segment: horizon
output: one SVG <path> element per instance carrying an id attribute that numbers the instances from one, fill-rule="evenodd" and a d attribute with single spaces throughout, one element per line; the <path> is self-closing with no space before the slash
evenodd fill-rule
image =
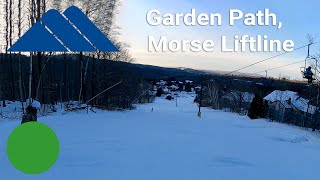
<path id="1" fill-rule="evenodd" d="M 130 52 L 135 59 L 135 63 L 162 67 L 177 68 L 181 67 L 205 71 L 219 71 L 230 72 L 250 64 L 283 53 L 281 52 L 270 52 L 266 53 L 262 52 L 221 52 L 218 47 L 214 52 L 200 52 L 196 53 L 190 52 L 180 53 L 168 52 L 152 53 L 148 52 L 147 43 L 147 35 L 167 35 L 169 39 L 175 38 L 180 40 L 195 38 L 202 40 L 210 39 L 215 40 L 219 39 L 220 35 L 225 35 L 232 36 L 237 33 L 241 34 L 246 33 L 253 36 L 260 35 L 268 35 L 269 38 L 276 39 L 292 39 L 295 43 L 295 49 L 308 43 L 306 35 L 310 34 L 320 41 L 319 25 L 316 23 L 308 23 L 309 21 L 316 22 L 316 6 L 311 5 L 317 1 L 313 0 L 308 4 L 301 2 L 297 2 L 288 8 L 286 6 L 288 0 L 281 2 L 269 2 L 266 0 L 255 2 L 255 4 L 244 4 L 240 2 L 227 2 L 209 1 L 207 0 L 200 4 L 195 1 L 186 1 L 179 0 L 173 3 L 166 0 L 162 3 L 143 0 L 132 2 L 133 1 L 122 0 L 122 4 L 119 8 L 116 23 L 120 28 L 120 32 L 119 39 L 131 45 Z M 148 11 L 155 8 L 159 9 L 163 13 L 171 13 L 190 12 L 191 9 L 196 9 L 198 13 L 221 13 L 223 17 L 229 8 L 237 8 L 247 13 L 269 8 L 271 12 L 276 13 L 283 25 L 282 29 L 278 30 L 268 27 L 247 27 L 243 25 L 236 24 L 236 26 L 211 26 L 201 27 L 197 26 L 193 27 L 180 26 L 172 27 L 159 26 L 153 27 L 148 25 L 146 15 Z M 259 76 L 265 76 L 265 70 L 304 60 L 307 55 L 307 48 L 287 53 L 287 54 L 271 60 L 243 70 L 239 73 L 252 74 L 259 72 Z M 304 62 L 274 70 L 268 72 L 268 75 L 275 78 L 281 76 L 293 79 L 303 80 L 300 68 L 304 66 Z M 311 54 L 314 55 L 320 52 L 320 47 L 318 44 L 311 47 Z M 303 13 L 306 8 L 308 13 Z M 14 37 L 14 42 L 18 38 Z M 126 20 L 130 17 L 130 21 Z M 224 22 L 227 18 L 223 18 Z"/>
<path id="2" fill-rule="evenodd" d="M 125 42 L 131 45 L 130 52 L 136 60 L 135 63 L 175 68 L 182 67 L 200 70 L 232 72 L 237 69 L 264 59 L 283 53 L 284 52 L 269 52 L 265 53 L 237 52 L 233 53 L 221 52 L 218 47 L 214 52 L 207 53 L 207 52 L 192 53 L 194 52 L 177 53 L 169 52 L 152 53 L 148 52 L 147 43 L 147 36 L 152 35 L 160 36 L 165 34 L 169 39 L 173 39 L 184 40 L 182 39 L 216 40 L 221 35 L 231 35 L 231 37 L 237 33 L 242 34 L 246 33 L 253 36 L 260 35 L 267 35 L 269 38 L 282 40 L 287 39 L 292 39 L 295 43 L 295 48 L 308 44 L 307 35 L 309 34 L 315 37 L 319 37 L 319 26 L 315 23 L 306 23 L 305 18 L 316 23 L 316 7 L 312 5 L 314 0 L 308 4 L 301 2 L 296 2 L 287 9 L 288 0 L 280 2 L 269 2 L 265 0 L 249 4 L 244 4 L 240 2 L 231 2 L 205 1 L 200 4 L 195 1 L 189 1 L 187 2 L 179 0 L 175 2 L 163 1 L 165 2 L 151 2 L 144 0 L 135 1 L 135 2 L 123 0 L 119 10 L 121 12 L 116 23 L 121 27 L 121 32 L 120 39 Z M 233 27 L 227 26 L 209 26 L 201 27 L 197 26 L 193 27 L 179 26 L 170 27 L 162 26 L 150 26 L 145 18 L 148 11 L 155 8 L 164 13 L 173 13 L 190 12 L 191 9 L 196 9 L 198 13 L 221 13 L 224 17 L 226 11 L 232 7 L 240 9 L 247 13 L 269 8 L 271 12 L 276 13 L 283 25 L 282 30 L 277 30 L 271 27 L 247 27 L 237 24 Z M 251 68 L 247 68 L 239 73 L 245 73 L 252 74 L 295 62 L 304 60 L 307 55 L 307 48 L 288 53 L 287 54 L 266 62 L 257 65 Z M 268 72 L 269 76 L 276 77 L 280 76 L 303 80 L 300 67 L 304 67 L 304 62 L 293 65 Z M 311 47 L 311 54 L 319 53 L 320 45 L 315 45 Z M 296 13 L 297 12 L 302 12 L 301 7 L 308 9 L 308 14 Z M 131 21 L 126 20 L 129 16 Z M 264 76 L 264 72 L 260 75 Z"/>

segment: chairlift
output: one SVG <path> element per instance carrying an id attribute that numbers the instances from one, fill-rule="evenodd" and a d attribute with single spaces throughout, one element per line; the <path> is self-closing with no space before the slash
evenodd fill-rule
<path id="1" fill-rule="evenodd" d="M 308 68 L 304 67 L 301 67 L 300 69 L 303 75 L 303 78 L 308 80 L 308 84 L 312 84 L 315 79 L 314 76 L 314 72 L 313 74 L 312 69 L 310 65 Z"/>
<path id="2" fill-rule="evenodd" d="M 317 79 L 314 78 L 314 76 L 315 75 L 312 71 L 312 69 L 310 65 L 307 69 L 307 61 L 311 59 L 315 59 L 316 61 L 316 65 L 317 63 L 317 59 L 311 57 L 310 54 L 310 46 L 314 43 L 310 43 L 308 46 L 308 52 L 307 56 L 305 60 L 305 66 L 300 68 L 301 73 L 302 71 L 303 78 L 308 80 L 308 84 L 310 85 L 314 83 L 312 82 Z M 317 72 L 317 66 L 315 69 L 315 73 Z"/>
<path id="3" fill-rule="evenodd" d="M 312 84 L 314 80 L 317 80 L 314 77 L 315 74 L 312 72 L 312 68 L 311 66 L 307 67 L 307 62 L 310 58 L 309 54 L 308 52 L 308 56 L 305 60 L 305 66 L 300 68 L 300 70 L 303 76 L 303 78 L 308 80 L 308 84 Z M 316 73 L 316 70 L 315 71 Z"/>

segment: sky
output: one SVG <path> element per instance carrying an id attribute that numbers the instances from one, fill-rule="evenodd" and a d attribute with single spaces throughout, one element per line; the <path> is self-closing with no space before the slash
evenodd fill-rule
<path id="1" fill-rule="evenodd" d="M 140 0 L 122 0 L 116 24 L 121 27 L 121 40 L 131 45 L 130 52 L 135 59 L 135 63 L 154 65 L 166 67 L 180 67 L 204 70 L 232 71 L 247 65 L 272 56 L 280 54 L 275 52 L 243 52 L 233 53 L 221 52 L 219 47 L 221 36 L 225 35 L 232 40 L 233 36 L 237 34 L 241 36 L 247 34 L 251 36 L 262 35 L 268 35 L 269 39 L 290 40 L 294 40 L 296 48 L 308 44 L 307 34 L 311 34 L 320 40 L 320 27 L 318 9 L 320 2 L 315 0 L 302 1 L 302 0 L 293 1 L 287 0 L 278 1 L 262 0 L 232 1 L 204 0 L 200 1 L 192 0 L 178 0 L 174 1 L 164 0 L 160 1 Z M 147 23 L 146 16 L 147 12 L 152 9 L 158 9 L 162 14 L 169 13 L 189 13 L 193 7 L 198 13 L 221 13 L 223 21 L 223 26 L 176 26 L 172 27 L 164 26 L 151 26 Z M 217 46 L 214 52 L 182 52 L 174 53 L 168 52 L 162 53 L 148 52 L 148 35 L 157 37 L 164 35 L 170 40 L 214 40 Z M 274 27 L 245 27 L 241 22 L 232 27 L 228 24 L 229 16 L 228 14 L 230 9 L 239 9 L 246 13 L 254 13 L 267 8 L 277 15 L 278 20 L 283 23 L 283 27 L 279 30 Z M 299 50 L 243 70 L 240 72 L 247 73 L 254 73 L 268 69 L 304 60 L 307 55 L 307 48 Z M 284 76 L 294 79 L 302 79 L 300 69 L 305 63 L 301 63 L 268 72 L 268 75 L 275 77 Z M 320 45 L 313 45 L 311 48 L 311 54 L 320 53 Z"/>

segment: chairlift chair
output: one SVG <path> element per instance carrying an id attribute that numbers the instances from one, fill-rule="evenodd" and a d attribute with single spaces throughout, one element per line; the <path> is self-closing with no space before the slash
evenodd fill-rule
<path id="1" fill-rule="evenodd" d="M 307 68 L 305 67 L 301 67 L 300 70 L 303 76 L 303 78 L 308 80 L 308 84 L 312 84 L 314 80 L 317 80 L 313 78 L 314 74 L 313 73 L 311 74 L 307 72 Z"/>

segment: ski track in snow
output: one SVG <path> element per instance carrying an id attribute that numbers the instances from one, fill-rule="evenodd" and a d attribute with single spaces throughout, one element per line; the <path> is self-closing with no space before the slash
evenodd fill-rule
<path id="1" fill-rule="evenodd" d="M 168 101 L 158 97 L 155 103 L 138 106 L 136 110 L 120 112 L 110 112 L 97 110 L 97 113 L 83 111 L 64 114 L 58 113 L 49 116 L 40 118 L 39 121 L 48 125 L 54 130 L 59 138 L 61 147 L 59 159 L 49 171 L 40 175 L 24 175 L 13 168 L 6 155 L 6 141 L 11 131 L 19 125 L 20 121 L 0 121 L 0 178 L 6 180 L 55 180 L 59 179 L 92 180 L 215 180 L 284 180 L 319 179 L 317 172 L 320 161 L 320 133 L 313 133 L 300 128 L 278 123 L 272 123 L 265 120 L 250 120 L 246 117 L 230 113 L 202 108 L 203 116 L 200 120 L 197 116 L 198 107 L 193 103 L 194 95 L 184 93 L 178 99 L 178 108 L 175 101 Z"/>

